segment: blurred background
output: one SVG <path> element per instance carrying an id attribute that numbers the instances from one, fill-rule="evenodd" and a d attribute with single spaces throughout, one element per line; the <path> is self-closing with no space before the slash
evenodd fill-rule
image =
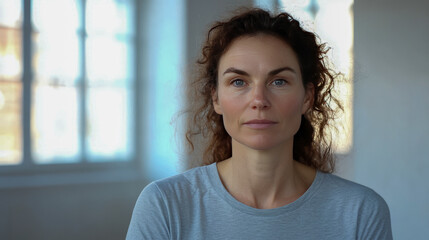
<path id="1" fill-rule="evenodd" d="M 190 79 L 208 28 L 213 21 L 228 17 L 239 7 L 257 6 L 274 11 L 286 10 L 301 21 L 305 28 L 317 32 L 321 42 L 326 42 L 331 48 L 329 55 L 333 65 L 348 78 L 336 88 L 346 107 L 345 115 L 338 120 L 339 133 L 334 136 L 338 165 L 336 174 L 372 188 L 384 198 L 390 207 L 394 239 L 426 239 L 429 234 L 429 126 L 429 44 L 429 3 L 423 0 L 271 0 L 202 1 L 197 0 L 0 0 L 0 239 L 124 239 L 136 198 L 148 182 L 182 172 L 188 168 L 191 156 L 186 152 L 182 134 L 187 122 L 177 114 L 186 107 L 185 86 Z"/>

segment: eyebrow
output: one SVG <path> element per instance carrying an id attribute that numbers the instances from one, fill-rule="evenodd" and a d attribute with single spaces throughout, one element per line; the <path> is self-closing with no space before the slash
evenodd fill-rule
<path id="1" fill-rule="evenodd" d="M 296 74 L 296 72 L 293 68 L 289 67 L 280 67 L 282 68 L 275 69 L 269 72 L 268 75 L 271 76 L 275 75 L 283 71 L 289 71 L 295 74 Z M 241 75 L 248 76 L 250 75 L 246 72 L 242 70 L 234 68 L 235 67 L 231 67 L 227 69 L 223 74 L 224 75 L 228 73 L 235 73 Z"/>

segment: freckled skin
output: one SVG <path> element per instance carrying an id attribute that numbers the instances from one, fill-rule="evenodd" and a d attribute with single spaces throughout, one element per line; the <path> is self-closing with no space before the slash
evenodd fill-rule
<path id="1" fill-rule="evenodd" d="M 238 144 L 243 147 L 258 150 L 268 150 L 276 148 L 284 148 L 293 149 L 293 137 L 298 130 L 301 122 L 301 115 L 306 112 L 310 105 L 312 93 L 304 88 L 298 60 L 292 48 L 285 41 L 273 36 L 260 34 L 255 36 L 247 36 L 236 39 L 220 59 L 218 73 L 218 87 L 213 96 L 213 102 L 215 111 L 223 116 L 224 126 L 231 137 L 234 145 Z M 245 123 L 255 119 L 263 119 L 274 122 L 267 127 L 256 129 Z M 277 69 L 282 70 L 273 73 Z"/>

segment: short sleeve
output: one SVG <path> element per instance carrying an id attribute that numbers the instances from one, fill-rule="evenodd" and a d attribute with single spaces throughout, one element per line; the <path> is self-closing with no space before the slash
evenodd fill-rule
<path id="1" fill-rule="evenodd" d="M 130 224 L 127 233 L 126 240 L 158 239 L 170 239 L 168 218 L 168 214 L 163 194 L 155 183 L 152 183 L 144 188 L 138 199 L 134 208 Z"/>
<path id="2" fill-rule="evenodd" d="M 359 218 L 358 233 L 357 239 L 372 239 L 389 240 L 393 239 L 392 234 L 391 226 L 390 213 L 388 206 L 384 199 L 376 193 L 372 191 L 368 194 L 365 203 L 362 207 Z"/>

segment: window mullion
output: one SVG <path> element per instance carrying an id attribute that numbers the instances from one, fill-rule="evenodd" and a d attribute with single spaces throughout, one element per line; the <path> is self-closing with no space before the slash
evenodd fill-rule
<path id="1" fill-rule="evenodd" d="M 80 100 L 79 102 L 80 106 L 79 118 L 81 129 L 79 136 L 80 140 L 81 158 L 83 162 L 87 161 L 87 155 L 88 157 L 86 143 L 87 121 L 86 122 L 87 115 L 86 111 L 87 99 L 86 89 L 87 83 L 86 56 L 86 40 L 87 36 L 86 27 L 86 0 L 80 0 L 80 24 L 81 22 L 79 33 L 80 54 L 79 59 L 80 64 L 79 68 L 80 74 L 80 78 L 78 82 L 78 88 Z"/>
<path id="2" fill-rule="evenodd" d="M 141 29 L 143 29 L 141 24 L 142 18 L 140 11 L 142 5 L 141 1 L 133 1 L 134 10 L 134 19 L 133 17 L 134 25 L 134 34 L 132 39 L 132 43 L 134 50 L 134 70 L 133 79 L 132 90 L 134 105 L 134 124 L 133 126 L 135 130 L 133 136 L 134 144 L 133 148 L 134 156 L 134 160 L 141 159 L 142 157 L 142 152 L 140 147 L 141 143 L 140 138 L 141 140 L 140 134 L 142 131 L 140 117 L 140 111 L 142 108 L 141 104 L 143 100 L 142 94 L 137 94 L 141 88 L 141 81 L 138 81 L 142 75 L 142 69 L 138 66 L 141 66 L 141 51 L 142 53 L 141 44 Z"/>
<path id="3" fill-rule="evenodd" d="M 23 132 L 22 130 L 23 148 L 23 165 L 27 165 L 27 166 L 32 164 L 32 154 L 31 131 L 31 116 L 32 86 L 32 80 L 33 76 L 32 67 L 32 45 L 31 38 L 32 34 L 31 13 L 31 0 L 23 0 L 22 4 L 23 8 L 23 12 L 22 49 L 23 68 L 22 83 L 22 124 Z"/>

